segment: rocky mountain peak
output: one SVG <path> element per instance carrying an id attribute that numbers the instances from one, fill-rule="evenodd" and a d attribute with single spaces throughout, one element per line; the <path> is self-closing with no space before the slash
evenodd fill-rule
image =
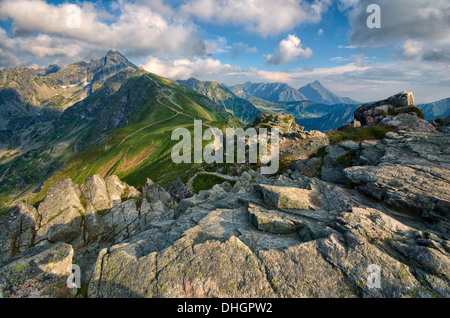
<path id="1" fill-rule="evenodd" d="M 118 51 L 110 50 L 106 55 L 106 56 L 101 59 L 104 65 L 112 64 L 113 65 L 126 65 L 130 67 L 138 69 L 137 68 L 137 66 L 136 66 L 130 62 L 129 61 L 128 59 L 119 52 Z"/>
<path id="2" fill-rule="evenodd" d="M 324 88 L 324 86 L 317 80 L 315 80 L 315 81 L 308 84 L 305 86 L 309 86 L 315 88 Z"/>
<path id="3" fill-rule="evenodd" d="M 353 99 L 340 97 L 333 93 L 323 86 L 320 82 L 316 80 L 316 81 L 310 83 L 302 87 L 297 90 L 301 93 L 309 100 L 317 103 L 321 103 L 330 105 L 335 104 L 358 104 Z"/>

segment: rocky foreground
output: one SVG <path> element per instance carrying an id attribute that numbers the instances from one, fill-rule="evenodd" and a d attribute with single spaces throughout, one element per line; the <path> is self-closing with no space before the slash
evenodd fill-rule
<path id="1" fill-rule="evenodd" d="M 188 198 L 174 198 L 163 188 L 149 180 L 140 192 L 113 176 L 102 178 L 96 175 L 77 186 L 71 179 L 59 182 L 50 188 L 44 201 L 37 208 L 21 202 L 0 219 L 0 290 L 2 297 L 300 297 L 450 297 L 450 123 L 448 119 L 431 124 L 421 119 L 415 108 L 412 93 L 402 93 L 386 101 L 362 106 L 355 115 L 356 121 L 342 131 L 355 127 L 390 127 L 391 131 L 380 140 L 323 142 L 324 134 L 298 132 L 285 140 L 290 150 L 293 144 L 300 144 L 309 151 L 307 156 L 296 153 L 297 159 L 284 174 L 269 179 L 252 170 L 244 171 L 233 186 L 227 182 Z M 81 267 L 81 289 L 69 289 L 66 284 L 71 263 Z M 311 147 L 326 147 L 323 155 L 310 157 Z M 374 285 L 371 279 L 374 267 L 380 270 L 379 286 Z"/>

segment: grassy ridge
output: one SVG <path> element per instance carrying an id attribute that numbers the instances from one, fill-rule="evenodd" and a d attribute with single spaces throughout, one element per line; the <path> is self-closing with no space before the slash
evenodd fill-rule
<path id="1" fill-rule="evenodd" d="M 92 175 L 99 174 L 103 177 L 110 175 L 116 175 L 129 184 L 139 188 L 145 184 L 147 177 L 163 185 L 168 185 L 179 176 L 193 170 L 197 164 L 173 164 L 171 157 L 171 149 L 179 142 L 171 140 L 172 131 L 177 128 L 184 127 L 190 130 L 193 135 L 194 118 L 202 120 L 205 125 L 212 125 L 220 128 L 230 125 L 239 126 L 235 119 L 225 118 L 215 114 L 210 108 L 201 106 L 202 102 L 195 93 L 184 94 L 185 92 L 170 81 L 155 76 L 155 81 L 162 87 L 169 90 L 170 97 L 163 94 L 158 98 L 149 99 L 148 103 L 139 109 L 130 119 L 131 125 L 111 132 L 104 138 L 102 145 L 93 146 L 69 158 L 62 168 L 45 181 L 39 193 L 32 196 L 28 200 L 31 204 L 35 204 L 43 200 L 49 187 L 58 181 L 69 178 L 80 184 Z"/>

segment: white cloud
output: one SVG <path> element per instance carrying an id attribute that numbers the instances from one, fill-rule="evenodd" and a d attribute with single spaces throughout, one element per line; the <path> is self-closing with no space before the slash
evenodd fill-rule
<path id="1" fill-rule="evenodd" d="M 424 49 L 424 45 L 422 42 L 413 40 L 409 40 L 405 41 L 402 47 L 402 55 L 406 57 L 416 57 L 420 55 L 422 55 Z"/>
<path id="2" fill-rule="evenodd" d="M 338 0 L 338 6 L 341 11 L 345 11 L 353 8 L 356 7 L 359 1 L 360 0 Z"/>
<path id="3" fill-rule="evenodd" d="M 34 52 L 38 57 L 59 55 L 72 57 L 77 52 L 111 49 L 118 49 L 130 56 L 136 56 L 152 54 L 164 54 L 172 56 L 184 56 L 188 57 L 201 56 L 206 53 L 205 42 L 197 34 L 197 26 L 191 23 L 173 18 L 162 16 L 169 11 L 169 7 L 163 5 L 161 1 L 152 2 L 152 6 L 147 6 L 143 3 L 122 2 L 117 6 L 118 16 L 112 17 L 106 12 L 95 7 L 92 3 L 81 2 L 78 15 L 73 5 L 63 4 L 57 6 L 49 4 L 41 0 L 2 0 L 0 4 L 0 19 L 12 19 L 14 40 L 23 43 L 28 42 L 27 52 Z M 74 19 L 79 19 L 79 28 L 72 28 Z M 106 16 L 113 20 L 109 23 L 101 22 Z M 68 47 L 66 40 L 71 40 L 74 44 Z M 45 42 L 54 44 L 44 49 Z"/>
<path id="4" fill-rule="evenodd" d="M 310 58 L 314 52 L 309 48 L 304 48 L 302 44 L 300 39 L 294 35 L 289 35 L 286 39 L 282 40 L 277 47 L 274 54 L 270 54 L 265 56 L 265 60 L 267 64 L 277 65 L 289 62 L 296 61 L 299 57 Z"/>
<path id="5" fill-rule="evenodd" d="M 345 46 L 343 45 L 339 45 L 338 48 L 341 49 L 350 49 L 354 50 L 352 49 L 356 49 L 359 47 L 356 45 L 349 45 Z"/>
<path id="6" fill-rule="evenodd" d="M 227 44 L 227 39 L 224 37 L 217 37 L 217 39 L 213 40 L 205 40 L 206 51 L 206 55 L 207 55 L 211 56 L 215 54 L 229 52 L 230 48 Z"/>
<path id="7" fill-rule="evenodd" d="M 243 26 L 248 30 L 259 34 L 265 36 L 278 33 L 289 30 L 299 25 L 306 23 L 315 23 L 320 22 L 322 14 L 327 10 L 331 3 L 331 0 L 316 0 L 312 2 L 304 0 L 187 0 L 181 7 L 181 12 L 187 15 L 194 16 L 201 20 L 213 23 L 223 24 L 230 23 Z"/>
<path id="8" fill-rule="evenodd" d="M 45 34 L 41 34 L 35 37 L 25 38 L 20 38 L 15 41 L 18 47 L 22 52 L 26 52 L 31 54 L 39 58 L 59 56 L 65 56 L 73 58 L 79 56 L 81 52 L 81 45 L 77 44 L 70 40 L 65 39 L 58 37 L 51 37 Z"/>
<path id="9" fill-rule="evenodd" d="M 0 67 L 8 67 L 16 65 L 20 62 L 19 61 L 15 54 L 11 52 L 14 51 L 15 44 L 13 40 L 9 38 L 5 30 L 0 27 Z"/>
<path id="10" fill-rule="evenodd" d="M 345 0 L 340 0 L 341 3 L 346 3 L 344 7 L 349 7 L 352 9 L 347 12 L 353 29 L 350 38 L 351 44 L 370 46 L 381 46 L 395 44 L 400 41 L 411 40 L 421 41 L 425 40 L 437 44 L 450 41 L 450 2 L 447 0 L 379 0 L 375 1 L 381 8 L 381 29 L 369 29 L 366 23 L 368 15 L 366 11 L 368 5 L 375 2 L 372 0 L 361 0 L 357 1 Z"/>
<path id="11" fill-rule="evenodd" d="M 239 74 L 243 71 L 242 68 L 228 64 L 223 64 L 218 60 L 209 58 L 205 59 L 197 59 L 193 60 L 185 59 L 163 60 L 150 56 L 142 66 L 145 70 L 174 80 L 178 79 L 182 80 L 186 80 L 192 77 L 199 78 L 205 78 L 209 76 L 231 76 Z"/>

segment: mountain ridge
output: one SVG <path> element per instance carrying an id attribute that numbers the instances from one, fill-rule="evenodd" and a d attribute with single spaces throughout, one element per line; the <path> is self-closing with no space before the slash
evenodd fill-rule
<path id="1" fill-rule="evenodd" d="M 450 98 L 446 98 L 435 102 L 423 104 L 418 105 L 421 109 L 424 114 L 426 119 L 429 120 L 450 116 Z"/>
<path id="2" fill-rule="evenodd" d="M 237 96 L 226 86 L 217 82 L 209 81 L 201 81 L 195 78 L 191 78 L 184 81 L 179 79 L 177 82 L 188 88 L 198 92 L 212 100 L 218 104 L 223 106 L 226 111 L 244 122 L 251 122 L 255 120 L 260 111 L 250 102 Z"/>
<path id="3" fill-rule="evenodd" d="M 240 84 L 229 87 L 232 92 L 236 95 L 241 98 L 247 99 L 251 97 L 256 97 L 267 100 L 273 102 L 278 102 L 301 101 L 306 100 L 306 97 L 297 90 L 285 83 L 255 83 L 247 82 L 244 84 Z"/>
<path id="4" fill-rule="evenodd" d="M 191 128 L 194 119 L 200 119 L 204 122 L 215 122 L 220 125 L 221 121 L 232 117 L 221 106 L 206 97 L 175 82 L 145 71 L 131 64 L 119 52 L 111 51 L 104 58 L 87 63 L 83 62 L 74 63 L 65 68 L 53 68 L 56 72 L 48 74 L 54 83 L 72 85 L 79 91 L 91 84 L 89 89 L 84 90 L 85 94 L 82 99 L 63 109 L 54 110 L 50 115 L 45 115 L 46 111 L 53 110 L 45 105 L 33 106 L 37 113 L 19 114 L 0 133 L 0 170 L 1 208 L 5 208 L 10 202 L 31 195 L 36 197 L 55 182 L 68 177 L 82 181 L 96 172 L 105 176 L 115 172 L 135 185 L 143 183 L 141 171 L 161 171 L 173 168 L 170 158 L 170 147 L 175 144 L 170 138 L 170 131 L 181 126 Z M 174 181 L 179 175 L 179 171 L 175 170 L 154 178 L 161 182 Z M 8 98 L 16 98 L 15 94 L 1 94 L 0 110 L 4 109 L 4 103 L 12 103 Z M 40 79 L 37 72 L 29 70 L 30 76 L 25 78 L 26 84 L 29 78 Z M 81 79 L 90 84 L 84 85 L 76 84 Z M 21 98 L 11 100 L 21 104 Z M 143 136 L 153 136 L 148 140 Z M 17 74 L 18 82 L 21 77 Z"/>
<path id="5" fill-rule="evenodd" d="M 235 95 L 248 100 L 249 98 L 254 97 L 273 102 L 289 102 L 310 101 L 318 103 L 331 105 L 336 104 L 361 104 L 349 98 L 345 97 L 340 97 L 333 93 L 323 86 L 320 82 L 316 80 L 298 89 L 296 89 L 285 83 L 278 82 L 258 83 L 247 82 L 243 84 L 233 85 L 228 87 Z"/>
<path id="6" fill-rule="evenodd" d="M 315 81 L 304 86 L 297 90 L 302 93 L 308 100 L 319 103 L 331 105 L 338 104 L 361 104 L 349 98 L 345 97 L 340 97 L 333 93 L 323 86 L 318 80 Z"/>

